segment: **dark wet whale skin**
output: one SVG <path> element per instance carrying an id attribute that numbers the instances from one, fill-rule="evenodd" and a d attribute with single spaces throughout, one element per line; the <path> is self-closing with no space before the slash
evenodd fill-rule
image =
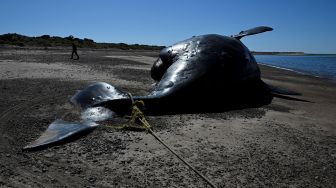
<path id="1" fill-rule="evenodd" d="M 239 40 L 243 35 L 238 35 L 231 37 L 214 34 L 210 34 L 193 37 L 160 50 L 159 57 L 153 65 L 151 71 L 152 78 L 158 82 L 154 89 L 147 96 L 134 96 L 134 100 L 144 100 L 146 108 L 146 114 L 190 113 L 199 112 L 219 112 L 225 110 L 238 109 L 250 107 L 258 107 L 270 103 L 273 97 L 268 87 L 260 78 L 260 71 L 255 59 L 247 47 Z M 104 106 L 120 114 L 130 113 L 131 100 L 126 98 L 112 100 L 99 102 L 92 106 Z M 262 27 L 261 32 L 266 31 Z M 258 31 L 251 34 L 261 33 Z"/>
<path id="2" fill-rule="evenodd" d="M 151 69 L 151 75 L 153 79 L 159 82 L 156 88 L 151 92 L 149 96 L 166 96 L 182 90 L 186 90 L 189 85 L 200 88 L 225 89 L 230 85 L 252 79 L 260 79 L 260 71 L 255 59 L 246 46 L 236 38 L 212 34 L 193 37 L 165 48 L 160 52 L 159 57 Z"/>

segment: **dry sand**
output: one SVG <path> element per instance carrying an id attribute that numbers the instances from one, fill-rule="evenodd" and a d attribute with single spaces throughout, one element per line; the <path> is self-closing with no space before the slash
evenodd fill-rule
<path id="1" fill-rule="evenodd" d="M 80 61 L 71 61 L 68 49 L 41 50 L 27 49 L 0 49 L 0 187 L 183 187 L 207 187 L 206 183 L 191 171 L 161 145 L 149 133 L 124 131 L 110 128 L 104 124 L 91 133 L 73 142 L 39 151 L 31 152 L 21 151 L 22 147 L 39 136 L 54 119 L 61 118 L 68 120 L 75 120 L 79 113 L 69 102 L 70 97 L 78 91 L 94 81 L 104 81 L 137 95 L 147 94 L 153 82 L 150 77 L 150 68 L 158 52 L 139 51 L 79 50 Z M 334 187 L 336 183 L 336 88 L 333 82 L 288 71 L 262 66 L 263 80 L 270 84 L 281 86 L 303 93 L 301 97 L 314 103 L 306 103 L 275 98 L 271 104 L 263 107 L 209 114 L 188 114 L 147 117 L 156 133 L 197 169 L 210 179 L 219 187 Z"/>

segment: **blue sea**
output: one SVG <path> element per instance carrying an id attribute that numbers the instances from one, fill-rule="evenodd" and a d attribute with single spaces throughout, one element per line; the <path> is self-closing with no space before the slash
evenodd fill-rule
<path id="1" fill-rule="evenodd" d="M 280 55 L 254 55 L 258 63 L 272 66 L 285 69 L 312 75 L 314 76 L 336 80 L 336 55 Z"/>

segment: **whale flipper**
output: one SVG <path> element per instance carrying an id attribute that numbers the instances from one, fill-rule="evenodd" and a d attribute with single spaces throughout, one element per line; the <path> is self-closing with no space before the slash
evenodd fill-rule
<path id="1" fill-rule="evenodd" d="M 292 95 L 298 96 L 299 96 L 302 94 L 294 91 L 292 91 L 287 89 L 281 88 L 267 84 L 264 85 L 267 87 L 274 97 L 280 98 L 288 100 L 298 101 L 303 102 L 308 102 L 312 103 L 312 101 L 307 100 L 294 97 L 293 98 Z M 287 95 L 291 95 L 290 97 Z"/>
<path id="2" fill-rule="evenodd" d="M 231 37 L 233 37 L 239 40 L 243 37 L 250 35 L 258 34 L 261 33 L 269 31 L 272 31 L 273 29 L 273 28 L 265 26 L 262 26 L 253 28 L 243 31 L 242 31 L 238 34 Z"/>
<path id="3" fill-rule="evenodd" d="M 267 84 L 266 84 L 268 88 L 269 88 L 272 93 L 287 95 L 301 95 L 301 93 L 300 93 L 293 91 L 287 89 L 281 88 Z"/>

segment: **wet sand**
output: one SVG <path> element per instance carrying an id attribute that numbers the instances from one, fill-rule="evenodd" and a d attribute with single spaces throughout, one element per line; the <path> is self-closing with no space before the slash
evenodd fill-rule
<path id="1" fill-rule="evenodd" d="M 153 82 L 150 77 L 150 67 L 159 52 L 141 51 L 99 50 L 79 49 L 80 61 L 69 60 L 71 49 L 0 49 L 0 187 L 161 187 L 207 187 L 206 183 L 196 175 L 160 144 L 149 133 L 124 131 L 109 127 L 109 122 L 105 123 L 89 134 L 73 142 L 39 151 L 29 152 L 20 149 L 39 136 L 52 121 L 59 118 L 72 121 L 78 118 L 79 111 L 70 104 L 69 99 L 79 90 L 93 82 L 103 81 L 119 87 L 136 95 L 144 95 L 149 91 Z M 333 187 L 336 183 L 336 84 L 331 81 L 265 66 L 261 66 L 263 80 L 270 84 L 287 88 L 303 94 L 299 97 L 313 102 L 307 103 L 274 98 L 271 104 L 260 107 L 219 113 L 168 115 L 147 117 L 156 133 L 183 157 L 219 187 Z"/>

